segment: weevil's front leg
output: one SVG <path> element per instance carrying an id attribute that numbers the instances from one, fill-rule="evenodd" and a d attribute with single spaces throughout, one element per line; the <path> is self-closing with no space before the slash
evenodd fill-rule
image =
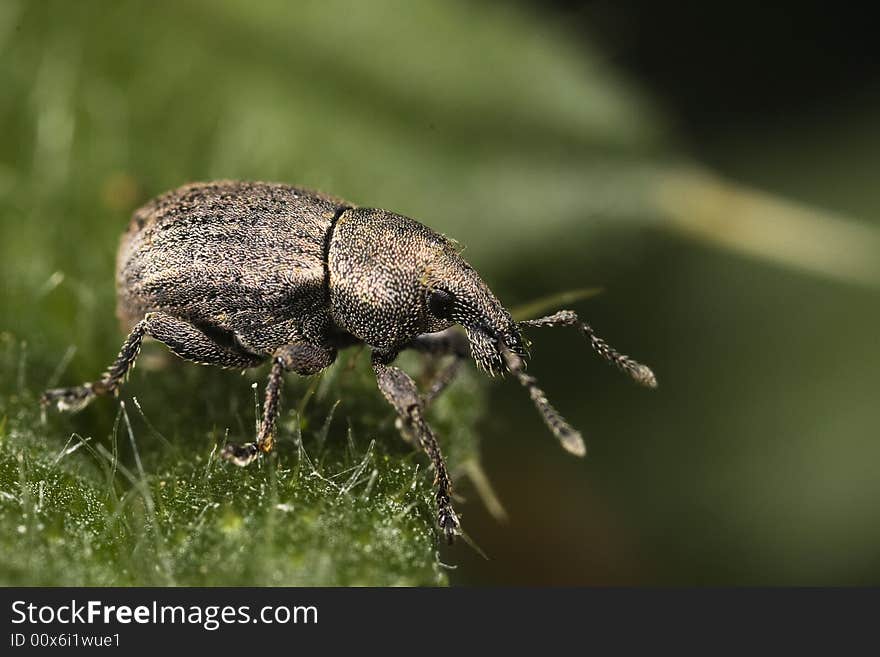
<path id="1" fill-rule="evenodd" d="M 134 365 L 144 337 L 149 336 L 165 344 L 179 357 L 198 363 L 231 368 L 249 368 L 261 363 L 265 357 L 218 344 L 197 327 L 186 321 L 161 312 L 151 312 L 135 325 L 123 344 L 115 361 L 105 372 L 98 381 L 86 383 L 75 387 L 46 390 L 41 397 L 41 404 L 45 407 L 54 403 L 60 411 L 78 411 L 85 407 L 97 396 L 115 394 Z"/>
<path id="2" fill-rule="evenodd" d="M 446 465 L 435 436 L 424 417 L 424 408 L 415 383 L 407 374 L 400 369 L 388 364 L 392 359 L 373 353 L 373 368 L 377 378 L 378 387 L 408 429 L 415 437 L 432 462 L 435 472 L 435 484 L 437 488 L 435 496 L 438 515 L 438 523 L 445 536 L 448 543 L 452 543 L 456 535 L 460 534 L 460 522 L 452 506 L 451 499 L 452 486 Z"/>
<path id="3" fill-rule="evenodd" d="M 280 400 L 283 383 L 283 375 L 285 371 L 292 371 L 304 376 L 317 374 L 335 361 L 336 353 L 308 343 L 295 343 L 281 348 L 273 354 L 272 365 L 266 387 L 262 421 L 255 442 L 241 444 L 229 443 L 222 449 L 221 457 L 239 466 L 247 466 L 262 454 L 273 451 L 275 440 L 275 428 L 280 409 Z"/>
<path id="4" fill-rule="evenodd" d="M 426 392 L 422 396 L 423 407 L 428 407 L 448 386 L 454 379 L 463 361 L 469 354 L 469 344 L 465 335 L 455 329 L 451 328 L 437 333 L 419 335 L 408 347 L 437 358 L 449 355 L 454 359 L 437 372 Z"/>

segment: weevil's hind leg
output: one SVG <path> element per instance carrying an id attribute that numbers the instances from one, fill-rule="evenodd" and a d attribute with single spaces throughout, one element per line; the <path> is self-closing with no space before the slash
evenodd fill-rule
<path id="1" fill-rule="evenodd" d="M 40 401 L 41 405 L 45 407 L 54 404 L 59 411 L 66 412 L 76 412 L 84 408 L 99 395 L 105 395 L 114 394 L 134 364 L 140 349 L 147 327 L 147 321 L 145 318 L 133 328 L 123 344 L 115 361 L 105 372 L 98 381 L 85 383 L 79 386 L 46 390 L 42 395 Z"/>
<path id="2" fill-rule="evenodd" d="M 449 329 L 436 333 L 419 335 L 408 347 L 436 358 L 452 356 L 453 360 L 437 372 L 428 388 L 422 396 L 423 407 L 427 408 L 448 386 L 454 379 L 463 361 L 469 354 L 469 344 L 465 335 L 454 329 Z"/>
<path id="3" fill-rule="evenodd" d="M 445 536 L 448 543 L 452 543 L 456 535 L 460 534 L 460 522 L 452 506 L 451 499 L 452 487 L 450 477 L 436 437 L 424 418 L 424 408 L 415 383 L 403 370 L 388 364 L 390 359 L 374 353 L 373 360 L 373 368 L 377 378 L 378 387 L 408 429 L 415 437 L 430 459 L 435 470 L 436 500 L 439 525 Z"/>
<path id="4" fill-rule="evenodd" d="M 220 457 L 240 466 L 246 466 L 258 458 L 261 454 L 269 453 L 274 449 L 276 424 L 280 409 L 280 401 L 284 371 L 292 371 L 304 376 L 317 374 L 334 362 L 336 355 L 335 350 L 329 350 L 304 342 L 300 342 L 285 346 L 276 351 L 272 359 L 272 365 L 266 387 L 262 421 L 255 441 L 243 444 L 229 443 L 222 450 Z"/>
<path id="5" fill-rule="evenodd" d="M 99 380 L 74 387 L 46 390 L 41 397 L 42 406 L 55 404 L 58 410 L 74 412 L 86 407 L 96 396 L 115 395 L 134 365 L 144 337 L 149 336 L 167 345 L 171 351 L 180 357 L 198 363 L 233 368 L 244 368 L 253 367 L 263 361 L 264 357 L 220 345 L 198 328 L 188 322 L 161 312 L 153 312 L 148 314 L 136 324 L 123 344 L 115 361 L 104 373 Z"/>

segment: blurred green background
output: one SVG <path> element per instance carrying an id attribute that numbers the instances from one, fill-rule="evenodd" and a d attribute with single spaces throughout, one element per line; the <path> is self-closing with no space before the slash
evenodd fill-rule
<path id="1" fill-rule="evenodd" d="M 849 24 L 808 12 L 802 25 L 790 13 L 740 7 L 712 14 L 624 3 L 432 2 L 3 2 L 0 6 L 0 365 L 0 515 L 5 583 L 123 583 L 866 584 L 880 581 L 880 483 L 877 394 L 880 263 L 878 82 L 872 54 L 847 45 Z M 469 477 L 462 476 L 460 509 L 467 531 L 490 557 L 486 561 L 463 544 L 436 552 L 426 504 L 406 501 L 408 487 L 430 495 L 424 460 L 401 443 L 361 361 L 339 364 L 355 382 L 321 381 L 315 418 L 301 417 L 276 461 L 248 473 L 221 471 L 212 487 L 179 493 L 214 467 L 206 457 L 225 433 L 242 434 L 254 419 L 249 379 L 174 363 L 157 372 L 140 366 L 123 398 L 138 395 L 147 421 L 127 402 L 144 460 L 141 476 L 112 402 L 41 424 L 35 397 L 48 383 L 88 380 L 110 362 L 121 341 L 113 314 L 113 259 L 119 234 L 138 203 L 185 182 L 218 178 L 275 180 L 319 188 L 363 205 L 384 207 L 412 216 L 466 244 L 465 255 L 510 308 L 564 289 L 599 285 L 604 293 L 575 305 L 601 336 L 655 368 L 661 385 L 655 393 L 640 390 L 598 360 L 574 331 L 533 331 L 532 368 L 556 406 L 585 434 L 591 454 L 582 462 L 559 450 L 517 385 L 467 376 L 436 420 L 454 465 L 472 462 L 478 434 L 483 468 L 508 514 L 506 522 L 491 516 Z M 330 462 L 354 472 L 362 461 L 380 473 L 375 495 L 399 496 L 386 508 L 315 502 L 332 489 L 283 483 L 303 462 L 295 445 L 322 450 L 326 437 Z M 74 431 L 117 457 L 130 478 L 102 471 L 111 461 L 85 449 L 56 460 Z M 264 535 L 273 546 L 259 569 L 245 558 Z M 315 432 L 338 395 L 345 396 L 330 434 Z M 240 506 L 250 490 L 267 510 L 252 517 Z M 323 523 L 297 516 L 297 504 L 333 519 Z M 124 502 L 145 483 L 153 493 L 138 504 Z M 201 544 L 191 537 L 207 523 L 217 527 Z M 308 388 L 293 381 L 288 407 Z M 50 518 L 45 488 L 56 491 Z M 276 508 L 262 496 L 269 480 Z M 357 436 L 345 448 L 347 422 Z M 376 538 L 380 516 L 389 530 Z"/>

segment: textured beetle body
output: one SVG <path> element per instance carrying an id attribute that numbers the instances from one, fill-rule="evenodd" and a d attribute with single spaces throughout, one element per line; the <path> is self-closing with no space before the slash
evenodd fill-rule
<path id="1" fill-rule="evenodd" d="M 434 465 L 438 524 L 450 542 L 461 530 L 451 502 L 451 481 L 437 440 L 424 415 L 427 407 L 452 379 L 460 360 L 470 354 L 479 368 L 491 374 L 511 373 L 527 390 L 545 422 L 567 451 L 582 456 L 586 451 L 580 434 L 553 408 L 533 377 L 525 373 L 525 352 L 521 331 L 524 327 L 573 326 L 579 328 L 599 354 L 645 386 L 657 385 L 651 370 L 614 350 L 571 311 L 517 323 L 451 241 L 416 221 L 385 210 L 358 208 L 336 197 L 280 184 L 225 181 L 189 185 L 161 196 L 136 211 L 120 244 L 117 260 L 118 317 L 129 334 L 116 359 L 99 380 L 74 387 L 45 391 L 41 402 L 75 412 L 99 395 L 115 395 L 136 360 L 144 337 L 156 338 L 183 359 L 222 367 L 249 368 L 271 360 L 262 420 L 255 442 L 227 445 L 220 455 L 238 465 L 245 465 L 273 449 L 284 372 L 312 375 L 333 364 L 338 350 L 357 343 L 369 346 L 378 387 L 399 416 L 402 430 L 422 447 Z M 435 357 L 455 357 L 423 394 L 410 376 L 391 364 L 403 349 L 414 349 Z M 451 328 L 457 324 L 464 328 L 465 336 Z"/>
<path id="2" fill-rule="evenodd" d="M 245 351 L 269 357 L 278 347 L 307 338 L 309 328 L 329 319 L 329 298 L 326 278 L 326 250 L 334 220 L 347 206 L 340 200 L 282 185 L 226 182 L 188 186 L 160 197 L 136 212 L 121 242 L 117 260 L 118 316 L 128 328 L 149 312 L 161 310 L 236 341 Z"/>

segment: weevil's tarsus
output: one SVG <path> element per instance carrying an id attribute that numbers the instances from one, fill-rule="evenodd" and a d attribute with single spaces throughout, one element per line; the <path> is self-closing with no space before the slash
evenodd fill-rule
<path id="1" fill-rule="evenodd" d="M 285 346 L 277 350 L 272 360 L 272 365 L 265 391 L 263 414 L 255 441 L 243 444 L 231 443 L 226 444 L 219 454 L 221 458 L 241 467 L 247 466 L 262 455 L 271 453 L 274 448 L 277 419 L 280 411 L 280 403 L 284 372 L 291 371 L 304 376 L 317 374 L 334 362 L 336 357 L 336 351 L 324 349 L 308 343 L 301 342 Z"/>
<path id="2" fill-rule="evenodd" d="M 43 392 L 40 399 L 41 404 L 44 408 L 54 404 L 58 411 L 75 413 L 83 409 L 90 404 L 92 400 L 97 396 L 91 383 L 86 383 L 80 386 L 50 389 Z"/>
<path id="3" fill-rule="evenodd" d="M 234 443 L 227 443 L 219 453 L 219 457 L 240 467 L 244 467 L 255 461 L 260 455 L 260 449 L 255 441 L 254 442 L 240 444 Z"/>
<path id="4" fill-rule="evenodd" d="M 221 458 L 241 467 L 245 467 L 254 461 L 262 454 L 268 454 L 273 450 L 275 441 L 275 427 L 279 409 L 284 367 L 280 359 L 274 358 L 266 387 L 263 414 L 255 441 L 243 444 L 227 443 L 219 453 Z"/>
<path id="5" fill-rule="evenodd" d="M 40 404 L 45 407 L 54 404 L 59 411 L 66 412 L 77 412 L 85 408 L 98 396 L 115 394 L 118 388 L 125 379 L 133 366 L 140 351 L 143 338 L 147 334 L 149 326 L 149 315 L 136 324 L 124 342 L 117 357 L 113 363 L 96 382 L 89 382 L 76 387 L 48 389 L 41 395 Z"/>
<path id="6" fill-rule="evenodd" d="M 499 340 L 498 347 L 504 358 L 507 368 L 529 392 L 531 398 L 546 424 L 565 450 L 580 458 L 586 455 L 586 447 L 580 432 L 573 428 L 550 403 L 542 389 L 538 387 L 536 378 L 525 373 L 525 364 L 522 358 L 509 349 L 503 341 Z"/>
<path id="7" fill-rule="evenodd" d="M 580 320 L 575 312 L 568 310 L 562 310 L 551 315 L 535 319 L 517 322 L 519 327 L 543 327 L 574 326 L 589 340 L 594 351 L 607 361 L 615 365 L 618 369 L 627 374 L 637 383 L 649 388 L 657 388 L 657 380 L 652 370 L 647 366 L 617 351 L 595 333 L 590 325 Z"/>

